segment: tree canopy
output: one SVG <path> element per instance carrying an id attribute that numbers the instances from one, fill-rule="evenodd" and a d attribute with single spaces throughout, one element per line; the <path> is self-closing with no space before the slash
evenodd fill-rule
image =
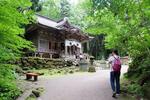
<path id="1" fill-rule="evenodd" d="M 86 31 L 94 34 L 98 34 L 102 33 L 105 34 L 105 47 L 109 49 L 117 49 L 121 52 L 119 53 L 127 54 L 132 58 L 132 62 L 130 65 L 127 75 L 129 77 L 134 77 L 134 81 L 137 82 L 134 89 L 138 88 L 137 89 L 136 93 L 140 95 L 144 95 L 143 93 L 144 87 L 137 88 L 137 84 L 143 85 L 144 84 L 149 83 L 148 78 L 150 75 L 149 66 L 148 62 L 150 61 L 149 56 L 150 58 L 150 1 L 148 0 L 98 0 L 90 0 L 84 2 L 89 2 L 89 3 L 91 7 L 89 15 L 87 17 L 89 23 L 87 29 L 86 27 Z"/>
<path id="2" fill-rule="evenodd" d="M 93 2 L 88 1 L 91 3 L 91 14 L 86 18 L 90 19 L 88 20 L 91 24 L 88 26 L 87 31 L 93 33 L 104 33 L 107 35 L 105 41 L 106 44 L 105 44 L 107 48 L 117 48 L 123 51 L 128 51 L 129 55 L 131 56 L 135 56 L 146 50 L 146 52 L 149 48 L 149 28 L 148 28 L 150 24 L 149 23 L 149 8 L 148 4 L 150 3 L 149 0 L 142 0 L 138 1 L 134 0 L 126 0 L 123 2 L 120 0 L 93 0 Z"/>
<path id="3" fill-rule="evenodd" d="M 21 50 L 24 48 L 30 48 L 31 44 L 31 43 L 25 40 L 24 37 L 24 26 L 30 22 L 32 18 L 32 10 L 31 12 L 28 8 L 32 5 L 31 4 L 29 0 L 1 0 L 0 3 L 0 55 L 1 53 L 0 58 L 0 99 L 3 100 L 13 100 L 15 96 L 17 96 L 19 92 L 18 91 L 16 86 L 15 85 L 13 79 L 14 81 L 13 67 L 9 62 L 13 61 L 22 54 Z"/>
<path id="4" fill-rule="evenodd" d="M 14 80 L 14 76 L 12 68 L 13 68 L 10 62 L 21 56 L 23 48 L 30 48 L 32 44 L 24 39 L 24 32 L 25 26 L 31 22 L 33 18 L 33 11 L 35 11 L 42 15 L 46 16 L 57 21 L 65 17 L 68 17 L 71 23 L 82 29 L 87 33 L 94 35 L 104 34 L 105 38 L 105 47 L 108 49 L 118 49 L 122 55 L 129 55 L 132 59 L 127 75 L 129 78 L 134 76 L 136 80 L 136 84 L 143 86 L 144 83 L 147 83 L 147 80 L 143 80 L 150 76 L 149 66 L 150 58 L 150 0 L 80 0 L 78 5 L 74 5 L 70 4 L 69 0 L 9 0 L 0 0 L 0 59 L 0 92 L 3 94 L 0 94 L 0 99 L 5 100 L 13 100 L 15 96 L 19 93 L 16 86 L 13 84 L 9 84 Z M 101 42 L 99 37 L 97 37 L 92 46 L 93 48 L 97 48 L 97 50 L 101 50 L 95 45 Z M 141 94 L 143 87 L 136 92 Z"/>
<path id="5" fill-rule="evenodd" d="M 70 17 L 71 15 L 71 6 L 68 0 L 44 0 L 39 3 L 42 5 L 42 8 L 40 12 L 38 13 L 44 16 L 49 17 L 49 18 L 57 21 L 65 17 Z"/>

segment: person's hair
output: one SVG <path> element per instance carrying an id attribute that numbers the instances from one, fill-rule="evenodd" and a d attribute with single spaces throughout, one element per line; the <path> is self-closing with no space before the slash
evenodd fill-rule
<path id="1" fill-rule="evenodd" d="M 113 50 L 112 52 L 116 54 L 117 56 L 118 54 L 118 50 Z"/>

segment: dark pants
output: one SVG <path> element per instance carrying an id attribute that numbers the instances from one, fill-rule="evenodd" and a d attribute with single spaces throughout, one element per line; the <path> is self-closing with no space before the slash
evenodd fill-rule
<path id="1" fill-rule="evenodd" d="M 111 73 L 110 71 L 110 79 L 111 87 L 113 91 L 113 92 L 117 92 L 115 93 L 120 94 L 120 72 L 116 72 L 112 71 Z"/>

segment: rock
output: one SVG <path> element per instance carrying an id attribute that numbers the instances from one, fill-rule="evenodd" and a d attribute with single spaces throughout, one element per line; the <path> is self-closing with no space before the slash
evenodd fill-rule
<path id="1" fill-rule="evenodd" d="M 39 75 L 44 75 L 44 73 L 36 73 Z"/>
<path id="2" fill-rule="evenodd" d="M 43 87 L 40 87 L 35 89 L 38 90 L 41 94 L 44 90 L 44 88 Z"/>
<path id="3" fill-rule="evenodd" d="M 21 67 L 16 67 L 15 69 L 16 73 L 23 73 L 23 71 Z"/>
<path id="4" fill-rule="evenodd" d="M 91 67 L 93 66 L 89 67 L 88 72 L 96 72 L 96 71 L 95 67 Z"/>
<path id="5" fill-rule="evenodd" d="M 57 71 L 57 73 L 61 73 L 61 71 Z"/>
<path id="6" fill-rule="evenodd" d="M 36 96 L 32 93 L 24 100 L 36 100 Z"/>
<path id="7" fill-rule="evenodd" d="M 76 61 L 72 61 L 72 64 L 75 66 L 79 66 L 79 62 L 75 60 Z"/>
<path id="8" fill-rule="evenodd" d="M 32 90 L 32 92 L 36 97 L 40 97 L 40 91 L 36 90 Z"/>
<path id="9" fill-rule="evenodd" d="M 30 70 L 30 68 L 28 67 L 24 67 L 21 69 L 26 70 Z"/>
<path id="10" fill-rule="evenodd" d="M 51 66 L 52 64 L 53 63 L 49 61 L 48 60 L 47 65 Z"/>
<path id="11" fill-rule="evenodd" d="M 21 58 L 20 61 L 16 61 L 16 63 L 20 63 L 20 67 L 21 65 L 23 69 L 24 66 L 24 70 L 28 70 L 32 68 L 39 69 L 44 68 L 48 69 L 46 68 L 56 68 L 56 67 L 60 68 L 64 68 L 66 64 L 66 66 L 71 66 L 72 65 L 72 61 L 66 61 L 58 59 L 47 59 L 41 58 L 43 59 L 31 57 L 24 57 L 26 58 Z"/>
<path id="12" fill-rule="evenodd" d="M 36 98 L 36 96 L 32 93 L 28 96 L 31 97 Z"/>
<path id="13" fill-rule="evenodd" d="M 72 66 L 73 64 L 73 62 L 71 61 L 67 61 L 66 64 L 68 66 Z"/>
<path id="14" fill-rule="evenodd" d="M 71 70 L 70 69 L 69 73 L 72 74 L 75 72 Z"/>
<path id="15" fill-rule="evenodd" d="M 76 68 L 75 72 L 79 72 L 78 68 L 77 70 Z"/>

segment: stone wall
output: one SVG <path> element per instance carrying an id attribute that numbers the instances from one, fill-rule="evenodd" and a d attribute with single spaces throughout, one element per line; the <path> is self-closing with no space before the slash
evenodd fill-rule
<path id="1" fill-rule="evenodd" d="M 29 57 L 26 57 L 22 58 L 16 62 L 17 64 L 23 68 L 27 68 L 31 69 L 34 68 L 38 69 L 43 68 L 60 68 L 68 66 L 71 66 L 72 64 L 72 62 L 61 60 L 63 59 L 55 59 L 41 58 Z"/>

